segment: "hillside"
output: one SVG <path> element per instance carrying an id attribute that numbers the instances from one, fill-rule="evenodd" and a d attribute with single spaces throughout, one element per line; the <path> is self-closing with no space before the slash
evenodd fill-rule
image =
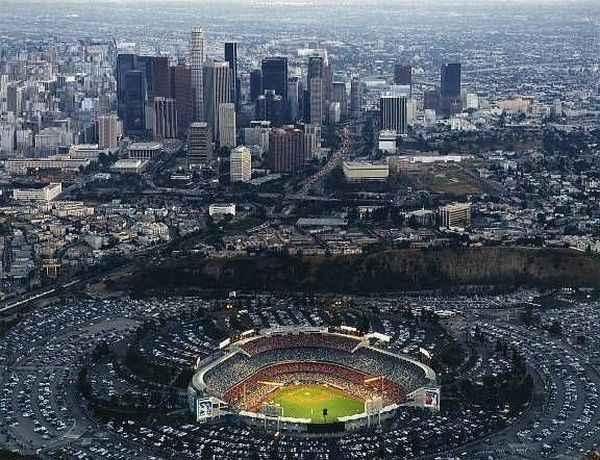
<path id="1" fill-rule="evenodd" d="M 135 275 L 130 285 L 136 291 L 152 290 L 159 286 L 166 289 L 196 288 L 213 289 L 301 290 L 339 292 L 374 292 L 468 285 L 536 285 L 552 287 L 581 286 L 600 287 L 600 259 L 576 251 L 557 249 L 494 248 L 462 248 L 454 249 L 420 250 L 416 249 L 392 250 L 357 256 L 329 257 L 291 257 L 287 256 L 245 257 L 230 259 L 208 259 L 190 258 L 169 262 L 161 266 L 149 268 Z"/>

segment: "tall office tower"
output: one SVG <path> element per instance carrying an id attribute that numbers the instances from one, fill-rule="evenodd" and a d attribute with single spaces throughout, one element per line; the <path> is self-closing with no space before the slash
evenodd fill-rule
<path id="1" fill-rule="evenodd" d="M 307 78 L 308 100 L 307 113 L 308 117 L 305 117 L 307 122 L 321 125 L 323 122 L 323 109 L 325 104 L 324 95 L 324 88 L 323 73 L 324 61 L 322 56 L 310 56 L 308 60 Z"/>
<path id="2" fill-rule="evenodd" d="M 412 67 L 409 65 L 399 64 L 401 63 L 396 63 L 394 67 L 394 84 L 402 86 L 412 86 Z"/>
<path id="3" fill-rule="evenodd" d="M 170 69 L 169 58 L 164 56 L 153 56 L 150 60 L 152 84 L 152 91 L 149 95 L 150 98 L 160 97 L 165 98 L 171 97 L 171 73 Z"/>
<path id="4" fill-rule="evenodd" d="M 193 122 L 190 126 L 189 130 L 187 159 L 189 168 L 193 168 L 204 165 L 212 159 L 212 136 L 209 125 L 205 122 Z"/>
<path id="5" fill-rule="evenodd" d="M 323 78 L 323 68 L 324 64 L 322 56 L 310 56 L 308 60 L 307 78 L 307 82 L 314 78 Z"/>
<path id="6" fill-rule="evenodd" d="M 225 103 L 231 102 L 231 70 L 227 62 L 207 61 L 204 66 L 204 74 L 203 78 L 204 88 L 204 102 L 205 118 L 211 130 L 211 132 L 215 138 L 219 135 L 219 105 Z"/>
<path id="7" fill-rule="evenodd" d="M 236 112 L 234 103 L 221 103 L 218 108 L 219 126 L 219 133 L 218 137 L 221 148 L 224 146 L 232 148 L 237 146 L 236 137 L 237 130 L 236 127 Z"/>
<path id="8" fill-rule="evenodd" d="M 281 96 L 284 102 L 287 101 L 288 96 L 287 92 L 288 72 L 288 62 L 287 57 L 268 57 L 262 60 L 262 71 L 263 91 L 269 90 L 273 90 L 276 94 Z"/>
<path id="9" fill-rule="evenodd" d="M 193 28 L 191 36 L 191 47 L 190 51 L 191 67 L 191 78 L 194 102 L 193 120 L 198 121 L 204 121 L 205 119 L 204 97 L 203 80 L 204 48 L 204 34 L 202 28 Z"/>
<path id="10" fill-rule="evenodd" d="M 256 102 L 255 113 L 257 120 L 267 120 L 274 126 L 280 126 L 282 122 L 284 109 L 283 98 L 275 93 L 273 90 L 265 90 L 265 94 L 259 97 Z"/>
<path id="11" fill-rule="evenodd" d="M 98 117 L 97 121 L 98 125 L 98 129 L 99 149 L 114 149 L 118 147 L 118 142 L 122 135 L 122 128 L 121 123 L 116 114 L 111 114 L 109 115 L 105 115 Z"/>
<path id="12" fill-rule="evenodd" d="M 342 120 L 347 119 L 348 115 L 348 102 L 347 91 L 345 82 L 333 82 L 333 87 L 332 102 L 336 102 L 340 104 L 340 115 Z"/>
<path id="13" fill-rule="evenodd" d="M 191 68 L 183 63 L 180 63 L 172 68 L 172 96 L 175 100 L 177 115 L 177 133 L 180 138 L 184 138 L 187 134 L 190 125 L 193 119 L 194 107 L 194 103 L 192 87 Z"/>
<path id="14" fill-rule="evenodd" d="M 355 77 L 351 80 L 350 103 L 350 109 L 352 118 L 357 119 L 361 117 L 362 109 L 362 89 L 360 80 Z"/>
<path id="15" fill-rule="evenodd" d="M 310 159 L 314 157 L 320 153 L 321 147 L 321 126 L 309 124 L 304 124 L 305 150 L 305 158 Z"/>
<path id="16" fill-rule="evenodd" d="M 117 57 L 116 73 L 117 87 L 118 114 L 121 119 L 125 119 L 125 112 L 126 108 L 125 99 L 126 87 L 125 80 L 127 72 L 137 69 L 137 56 L 133 54 L 119 54 Z"/>
<path id="17" fill-rule="evenodd" d="M 126 90 L 124 96 L 124 114 L 123 118 L 124 124 L 124 130 L 127 135 L 144 135 L 146 128 L 146 113 L 145 109 L 146 91 L 144 72 L 137 70 L 130 70 L 125 75 L 124 83 Z"/>
<path id="18" fill-rule="evenodd" d="M 298 77 L 290 77 L 288 80 L 288 107 L 290 118 L 293 121 L 297 120 L 299 116 L 300 87 L 300 81 Z"/>
<path id="19" fill-rule="evenodd" d="M 11 83 L 7 85 L 6 91 L 7 107 L 7 111 L 15 114 L 19 114 L 22 112 L 23 102 L 23 93 L 22 88 L 19 87 L 17 83 Z"/>
<path id="20" fill-rule="evenodd" d="M 441 69 L 441 97 L 461 97 L 461 63 L 452 63 L 450 64 L 444 64 Z"/>
<path id="21" fill-rule="evenodd" d="M 231 82 L 231 96 L 230 100 L 235 103 L 236 110 L 239 105 L 239 95 L 240 93 L 239 82 L 237 60 L 238 48 L 238 44 L 235 42 L 229 42 L 225 44 L 225 48 L 224 53 L 225 61 L 228 62 L 232 73 Z"/>
<path id="22" fill-rule="evenodd" d="M 173 98 L 154 97 L 153 136 L 155 140 L 172 139 L 177 138 L 177 122 L 176 103 Z"/>
<path id="23" fill-rule="evenodd" d="M 310 79 L 310 118 L 309 122 L 314 125 L 324 125 L 324 87 L 322 78 L 315 77 Z"/>
<path id="24" fill-rule="evenodd" d="M 459 63 L 444 64 L 441 69 L 440 110 L 443 114 L 448 115 L 460 112 L 462 109 L 461 86 L 461 64 Z"/>
<path id="25" fill-rule="evenodd" d="M 408 101 L 407 97 L 394 94 L 385 94 L 380 99 L 380 129 L 395 131 L 399 134 L 406 134 L 408 131 Z"/>
<path id="26" fill-rule="evenodd" d="M 230 158 L 230 182 L 247 182 L 251 180 L 251 153 L 250 149 L 244 146 L 239 146 L 231 151 Z"/>
<path id="27" fill-rule="evenodd" d="M 304 132 L 299 129 L 288 127 L 286 128 L 276 128 L 271 131 L 269 142 L 269 165 L 273 172 L 288 173 L 294 174 L 299 172 L 304 168 L 306 160 L 305 155 L 306 153 L 304 144 L 305 140 Z"/>
<path id="28" fill-rule="evenodd" d="M 263 94 L 262 69 L 253 69 L 250 74 L 250 102 L 255 103 L 259 96 Z"/>

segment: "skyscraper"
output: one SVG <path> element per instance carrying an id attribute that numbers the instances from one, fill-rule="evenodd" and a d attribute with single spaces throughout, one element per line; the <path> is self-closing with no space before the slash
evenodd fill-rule
<path id="1" fill-rule="evenodd" d="M 177 115 L 177 132 L 179 137 L 186 137 L 189 126 L 193 119 L 194 104 L 191 75 L 191 67 L 181 63 L 172 68 L 172 96 L 175 100 Z"/>
<path id="2" fill-rule="evenodd" d="M 406 96 L 404 96 L 393 94 L 385 94 L 380 99 L 380 129 L 395 131 L 399 134 L 406 134 L 408 130 L 408 100 Z"/>
<path id="3" fill-rule="evenodd" d="M 290 118 L 293 121 L 297 120 L 299 116 L 300 87 L 300 81 L 298 77 L 290 77 L 288 80 L 288 100 L 287 102 Z"/>
<path id="4" fill-rule="evenodd" d="M 448 115 L 460 112 L 462 109 L 461 86 L 461 64 L 459 63 L 444 64 L 441 69 L 441 85 L 440 92 L 441 96 L 440 103 L 440 111 L 444 114 Z"/>
<path id="5" fill-rule="evenodd" d="M 282 97 L 278 95 L 272 90 L 265 90 L 264 95 L 260 96 L 256 102 L 255 113 L 257 120 L 266 120 L 271 122 L 273 126 L 280 126 L 282 122 L 284 106 Z"/>
<path id="6" fill-rule="evenodd" d="M 153 135 L 155 140 L 172 139 L 177 137 L 177 124 L 176 103 L 173 98 L 155 97 L 154 100 Z"/>
<path id="7" fill-rule="evenodd" d="M 121 123 L 116 114 L 99 116 L 97 120 L 98 126 L 98 131 L 99 149 L 114 149 L 118 147 L 118 142 L 122 134 L 122 130 Z"/>
<path id="8" fill-rule="evenodd" d="M 187 155 L 188 165 L 191 169 L 205 164 L 212 159 L 212 135 L 210 131 L 210 128 L 206 122 L 195 122 L 190 125 L 188 140 L 188 150 Z"/>
<path id="9" fill-rule="evenodd" d="M 287 57 L 268 57 L 262 60 L 262 72 L 263 90 L 274 90 L 276 94 L 282 97 L 283 101 L 287 101 L 288 96 L 287 92 L 288 74 L 288 62 Z"/>
<path id="10" fill-rule="evenodd" d="M 302 130 L 290 127 L 285 128 L 277 128 L 272 130 L 270 134 L 269 145 L 269 165 L 274 172 L 290 173 L 294 174 L 300 171 L 304 168 L 306 159 L 305 156 L 306 152 L 305 145 L 305 136 Z"/>
<path id="11" fill-rule="evenodd" d="M 461 63 L 452 63 L 450 64 L 444 64 L 441 69 L 441 97 L 461 97 Z"/>
<path id="12" fill-rule="evenodd" d="M 310 81 L 309 93 L 310 97 L 310 118 L 309 122 L 314 125 L 323 125 L 324 119 L 324 90 L 323 79 L 319 77 L 312 77 Z"/>
<path id="13" fill-rule="evenodd" d="M 343 120 L 347 118 L 348 114 L 348 99 L 346 86 L 346 82 L 333 82 L 333 90 L 332 101 L 340 104 L 341 116 Z"/>
<path id="14" fill-rule="evenodd" d="M 137 56 L 133 54 L 119 54 L 117 57 L 116 73 L 117 87 L 117 92 L 118 112 L 120 117 L 124 119 L 125 112 L 126 108 L 125 99 L 126 87 L 125 80 L 127 72 L 131 70 L 136 70 L 137 66 Z"/>
<path id="15" fill-rule="evenodd" d="M 231 70 L 227 62 L 207 61 L 204 66 L 204 74 L 203 78 L 204 88 L 204 102 L 205 118 L 215 139 L 219 134 L 219 105 L 225 103 L 231 102 Z"/>
<path id="16" fill-rule="evenodd" d="M 204 34 L 202 29 L 197 27 L 192 30 L 190 55 L 191 59 L 191 78 L 194 102 L 193 119 L 196 121 L 201 121 L 205 120 L 203 77 L 204 51 Z"/>
<path id="17" fill-rule="evenodd" d="M 351 113 L 352 118 L 357 119 L 361 117 L 362 103 L 362 89 L 360 80 L 355 76 L 351 81 L 350 107 Z"/>
<path id="18" fill-rule="evenodd" d="M 262 73 L 262 69 L 253 69 L 250 74 L 250 99 L 252 103 L 256 102 L 258 97 L 263 94 Z"/>
<path id="19" fill-rule="evenodd" d="M 239 86 L 238 73 L 237 58 L 238 44 L 235 42 L 226 42 L 225 45 L 224 55 L 225 57 L 225 61 L 229 63 L 232 75 L 231 80 L 231 96 L 230 100 L 235 103 L 236 110 L 239 104 Z"/>
<path id="20" fill-rule="evenodd" d="M 124 124 L 124 130 L 127 135 L 144 135 L 146 130 L 146 114 L 145 110 L 146 92 L 145 79 L 144 72 L 137 70 L 130 70 L 125 74 L 124 81 L 125 90 L 124 97 L 124 114 L 123 118 Z"/>
<path id="21" fill-rule="evenodd" d="M 251 178 L 251 153 L 250 149 L 244 146 L 240 146 L 231 151 L 230 160 L 230 182 L 248 182 Z"/>
<path id="22" fill-rule="evenodd" d="M 236 118 L 235 103 L 221 103 L 218 108 L 219 126 L 219 130 L 218 139 L 221 147 L 225 146 L 231 148 L 236 147 Z"/>

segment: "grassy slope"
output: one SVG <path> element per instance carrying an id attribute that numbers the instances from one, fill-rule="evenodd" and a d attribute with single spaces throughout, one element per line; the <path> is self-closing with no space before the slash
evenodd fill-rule
<path id="1" fill-rule="evenodd" d="M 324 291 L 333 292 L 373 292 L 411 290 L 425 288 L 467 285 L 520 285 L 558 287 L 600 287 L 600 258 L 571 250 L 510 248 L 498 247 L 425 250 L 411 249 L 385 251 L 357 256 L 335 257 L 246 257 L 234 259 L 207 260 L 199 258 L 188 258 L 171 262 L 139 273 L 127 286 L 143 292 L 160 286 L 167 289 L 196 287 L 205 288 Z"/>

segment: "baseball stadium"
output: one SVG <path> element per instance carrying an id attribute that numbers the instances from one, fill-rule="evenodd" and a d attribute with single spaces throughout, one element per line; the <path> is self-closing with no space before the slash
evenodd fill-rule
<path id="1" fill-rule="evenodd" d="M 240 336 L 224 340 L 214 354 L 197 364 L 189 389 L 190 409 L 197 422 L 204 423 L 228 417 L 269 430 L 303 433 L 325 433 L 351 431 L 377 424 L 391 417 L 404 406 L 420 406 L 439 411 L 440 395 L 435 373 L 430 367 L 416 359 L 387 351 L 383 346 L 388 338 L 381 334 L 361 334 L 353 328 L 343 326 L 339 328 L 280 328 L 244 332 Z"/>

